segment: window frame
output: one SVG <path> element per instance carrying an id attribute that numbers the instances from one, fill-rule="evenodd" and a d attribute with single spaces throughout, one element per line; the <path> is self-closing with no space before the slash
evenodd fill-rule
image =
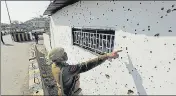
<path id="1" fill-rule="evenodd" d="M 106 53 L 112 52 L 114 48 L 115 42 L 115 30 L 111 29 L 92 28 L 74 27 L 71 28 L 72 35 L 72 39 L 71 41 L 73 46 L 75 46 L 85 50 L 95 55 L 102 55 Z M 87 32 L 88 31 L 90 32 Z"/>

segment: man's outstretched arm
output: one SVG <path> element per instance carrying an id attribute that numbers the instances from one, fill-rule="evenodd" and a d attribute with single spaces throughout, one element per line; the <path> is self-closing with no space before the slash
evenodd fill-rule
<path id="1" fill-rule="evenodd" d="M 88 71 L 92 69 L 106 61 L 106 60 L 110 58 L 110 59 L 114 58 L 118 58 L 118 56 L 117 52 L 121 52 L 123 50 L 119 50 L 111 53 L 108 53 L 104 55 L 101 55 L 94 59 L 89 60 L 86 62 L 81 63 L 76 65 L 68 65 L 68 67 L 67 67 L 69 71 L 68 73 L 70 76 L 74 76 L 80 73 Z"/>

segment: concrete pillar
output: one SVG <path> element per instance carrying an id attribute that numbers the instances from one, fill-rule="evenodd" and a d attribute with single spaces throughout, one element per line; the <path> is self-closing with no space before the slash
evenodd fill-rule
<path id="1" fill-rule="evenodd" d="M 20 35 L 22 33 L 16 33 L 18 34 L 18 39 L 20 43 L 22 41 Z"/>
<path id="2" fill-rule="evenodd" d="M 22 35 L 22 41 L 25 41 L 25 36 L 24 38 L 25 34 L 26 33 L 21 33 Z"/>

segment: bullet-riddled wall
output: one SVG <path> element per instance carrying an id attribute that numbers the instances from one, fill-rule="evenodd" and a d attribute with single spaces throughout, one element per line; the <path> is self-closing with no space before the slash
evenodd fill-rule
<path id="1" fill-rule="evenodd" d="M 115 29 L 115 48 L 120 48 L 124 51 L 120 53 L 120 57 L 112 62 L 108 61 L 90 71 L 81 74 L 81 87 L 83 90 L 83 94 L 87 95 L 95 95 L 102 94 L 100 95 L 129 94 L 145 94 L 149 95 L 154 94 L 176 94 L 176 74 L 176 26 L 176 1 L 81 1 L 63 8 L 51 16 L 51 24 L 50 28 L 51 34 L 51 43 L 52 47 L 64 47 L 67 53 L 69 58 L 68 63 L 73 64 L 87 60 L 96 56 L 89 52 L 76 46 L 72 46 L 72 40 L 71 27 L 75 26 L 76 27 L 88 26 L 91 27 L 110 27 Z"/>

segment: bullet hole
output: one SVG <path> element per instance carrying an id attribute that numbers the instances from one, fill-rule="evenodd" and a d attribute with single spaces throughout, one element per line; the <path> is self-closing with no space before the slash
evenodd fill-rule
<path id="1" fill-rule="evenodd" d="M 133 70 L 132 71 L 133 73 Z"/>
<path id="2" fill-rule="evenodd" d="M 128 9 L 128 11 L 133 11 L 130 9 Z"/>
<path id="3" fill-rule="evenodd" d="M 105 74 L 106 78 L 109 79 L 111 77 L 107 74 Z"/>
<path id="4" fill-rule="evenodd" d="M 123 59 L 123 57 L 120 58 Z"/>
<path id="5" fill-rule="evenodd" d="M 131 74 L 131 72 L 128 73 Z"/>
<path id="6" fill-rule="evenodd" d="M 150 31 L 150 29 L 147 30 Z"/>
<path id="7" fill-rule="evenodd" d="M 129 21 L 129 19 L 126 20 Z"/>
<path id="8" fill-rule="evenodd" d="M 139 25 L 139 24 L 140 23 L 136 24 Z"/>
<path id="9" fill-rule="evenodd" d="M 124 38 L 126 38 L 126 36 L 121 36 Z"/>
<path id="10" fill-rule="evenodd" d="M 161 87 L 161 86 L 160 85 L 160 87 Z"/>
<path id="11" fill-rule="evenodd" d="M 162 7 L 161 10 L 164 10 L 164 7 Z"/>
<path id="12" fill-rule="evenodd" d="M 174 11 L 176 11 L 176 9 L 171 10 Z"/>
<path id="13" fill-rule="evenodd" d="M 140 67 L 142 67 L 141 65 Z"/>
<path id="14" fill-rule="evenodd" d="M 141 5 L 141 2 L 140 3 Z"/>
<path id="15" fill-rule="evenodd" d="M 104 14 L 103 15 L 104 17 Z"/>
<path id="16" fill-rule="evenodd" d="M 122 27 L 125 28 L 125 26 Z"/>
<path id="17" fill-rule="evenodd" d="M 152 53 L 152 51 L 149 52 Z"/>
<path id="18" fill-rule="evenodd" d="M 126 49 L 127 50 L 128 50 L 127 46 Z"/>
<path id="19" fill-rule="evenodd" d="M 125 87 L 127 87 L 127 84 L 125 84 Z"/>
<path id="20" fill-rule="evenodd" d="M 153 67 L 156 68 L 157 68 L 157 66 Z"/>
<path id="21" fill-rule="evenodd" d="M 39 91 L 36 91 L 37 94 Z"/>
<path id="22" fill-rule="evenodd" d="M 98 17 L 97 19 L 99 19 Z"/>
<path id="23" fill-rule="evenodd" d="M 153 88 L 155 88 L 154 86 Z"/>
<path id="24" fill-rule="evenodd" d="M 107 67 L 108 69 L 108 66 Z"/>
<path id="25" fill-rule="evenodd" d="M 136 29 L 135 30 L 136 32 Z"/>
<path id="26" fill-rule="evenodd" d="M 175 60 L 175 59 L 176 58 L 172 59 Z"/>
<path id="27" fill-rule="evenodd" d="M 168 32 L 172 32 L 172 30 L 168 30 Z"/>
<path id="28" fill-rule="evenodd" d="M 149 79 L 150 79 L 150 78 L 149 77 Z"/>
<path id="29" fill-rule="evenodd" d="M 124 9 L 124 6 L 123 7 Z"/>
<path id="30" fill-rule="evenodd" d="M 164 15 L 167 16 L 167 15 L 168 14 Z"/>
<path id="31" fill-rule="evenodd" d="M 171 9 L 169 9 L 168 8 L 167 13 L 170 13 L 171 11 Z"/>
<path id="32" fill-rule="evenodd" d="M 116 25 L 114 26 L 119 26 L 117 25 Z"/>
<path id="33" fill-rule="evenodd" d="M 172 8 L 175 6 L 173 3 Z"/>
<path id="34" fill-rule="evenodd" d="M 114 83 L 117 85 L 117 82 Z"/>
<path id="35" fill-rule="evenodd" d="M 163 18 L 163 16 L 159 17 L 162 18 Z"/>
<path id="36" fill-rule="evenodd" d="M 141 30 L 144 31 L 145 31 L 145 29 Z"/>
<path id="37" fill-rule="evenodd" d="M 127 53 L 128 53 L 128 52 L 127 51 Z"/>
<path id="38" fill-rule="evenodd" d="M 112 10 L 111 10 L 112 12 L 114 11 Z"/>
<path id="39" fill-rule="evenodd" d="M 73 19 L 73 16 L 72 17 Z"/>
<path id="40" fill-rule="evenodd" d="M 171 63 L 170 61 L 169 64 Z"/>
<path id="41" fill-rule="evenodd" d="M 98 6 L 98 3 L 97 4 Z"/>
<path id="42" fill-rule="evenodd" d="M 137 34 L 136 32 L 135 35 Z"/>
<path id="43" fill-rule="evenodd" d="M 157 21 L 157 23 L 158 23 L 158 22 Z"/>
<path id="44" fill-rule="evenodd" d="M 134 93 L 130 88 L 127 93 L 128 94 L 130 94 L 128 95 L 134 94 Z"/>
<path id="45" fill-rule="evenodd" d="M 160 35 L 158 32 L 157 34 L 153 35 L 156 37 Z"/>

